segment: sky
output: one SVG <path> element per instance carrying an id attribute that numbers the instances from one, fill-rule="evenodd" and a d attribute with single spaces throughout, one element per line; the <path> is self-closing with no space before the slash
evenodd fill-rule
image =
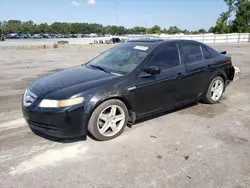
<path id="1" fill-rule="evenodd" d="M 135 26 L 151 27 L 158 24 L 161 28 L 168 28 L 171 26 L 176 26 L 182 29 L 195 30 L 202 28 L 208 29 L 212 26 L 214 26 L 218 17 L 221 12 L 226 11 L 227 8 L 223 0 L 118 0 L 118 11 L 116 11 L 116 0 L 0 0 L 0 21 L 15 19 L 25 21 L 31 20 L 37 23 L 48 23 L 50 24 L 56 21 L 61 22 L 80 22 L 97 23 L 105 25 L 116 25 L 117 15 L 118 13 L 118 25 L 124 26 L 128 28 L 131 28 Z"/>

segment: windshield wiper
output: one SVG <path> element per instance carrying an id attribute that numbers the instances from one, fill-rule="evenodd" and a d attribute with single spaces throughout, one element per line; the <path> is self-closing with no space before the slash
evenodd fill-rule
<path id="1" fill-rule="evenodd" d="M 107 73 L 109 73 L 111 72 L 106 69 L 100 66 L 96 65 L 89 65 L 92 67 L 103 71 Z"/>

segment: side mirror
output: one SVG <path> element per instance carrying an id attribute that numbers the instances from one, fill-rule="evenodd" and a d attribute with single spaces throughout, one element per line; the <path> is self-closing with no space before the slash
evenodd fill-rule
<path id="1" fill-rule="evenodd" d="M 151 66 L 147 67 L 143 69 L 145 73 L 146 72 L 147 74 L 154 75 L 160 74 L 161 70 L 159 67 L 154 66 Z"/>

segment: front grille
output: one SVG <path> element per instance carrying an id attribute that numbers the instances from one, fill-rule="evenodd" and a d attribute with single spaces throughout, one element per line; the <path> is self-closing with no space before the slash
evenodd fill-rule
<path id="1" fill-rule="evenodd" d="M 39 123 L 31 121 L 29 121 L 29 125 L 33 128 L 47 131 L 58 131 L 58 127 L 54 125 L 51 125 Z"/>

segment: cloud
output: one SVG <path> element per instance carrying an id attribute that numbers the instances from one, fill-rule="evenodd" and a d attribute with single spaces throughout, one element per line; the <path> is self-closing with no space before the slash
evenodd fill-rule
<path id="1" fill-rule="evenodd" d="M 73 1 L 71 4 L 72 6 L 77 7 L 84 6 L 85 5 L 92 6 L 96 5 L 96 1 L 94 0 L 88 0 L 86 1 L 88 2 L 84 3 Z"/>
<path id="2" fill-rule="evenodd" d="M 73 1 L 71 4 L 72 6 L 77 7 L 81 6 L 82 4 L 79 2 Z"/>
<path id="3" fill-rule="evenodd" d="M 96 3 L 96 1 L 94 0 L 88 0 L 87 3 L 89 5 L 90 5 L 94 6 Z"/>

